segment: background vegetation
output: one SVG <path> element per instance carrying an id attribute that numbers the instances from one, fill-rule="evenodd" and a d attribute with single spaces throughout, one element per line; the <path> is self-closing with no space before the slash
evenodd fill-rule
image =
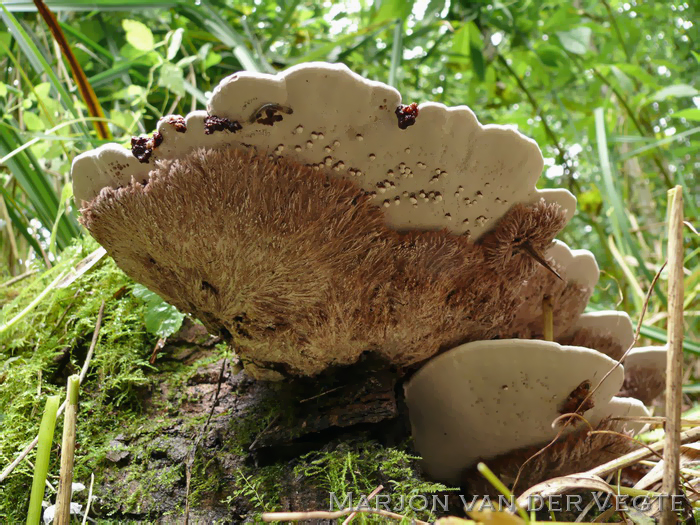
<path id="1" fill-rule="evenodd" d="M 0 53 L 0 270 L 6 280 L 30 270 L 43 272 L 61 261 L 62 253 L 87 255 L 79 224 L 69 179 L 70 163 L 76 154 L 110 140 L 128 144 L 131 136 L 153 130 L 160 115 L 204 108 L 208 92 L 225 76 L 242 69 L 272 72 L 303 62 L 315 60 L 344 62 L 358 74 L 396 86 L 406 102 L 434 100 L 450 105 L 468 104 L 483 123 L 512 124 L 539 143 L 547 163 L 541 187 L 566 187 L 579 197 L 579 212 L 560 237 L 573 247 L 593 250 L 604 273 L 590 308 L 618 307 L 638 319 L 650 281 L 665 259 L 666 190 L 678 183 L 685 187 L 687 221 L 698 227 L 700 102 L 697 16 L 693 2 L 586 0 L 564 3 L 557 0 L 504 1 L 396 0 L 372 1 L 236 0 L 153 1 L 123 0 L 47 0 L 98 99 L 104 118 L 92 118 L 69 65 L 32 0 L 5 0 L 1 2 Z M 686 229 L 686 348 L 689 356 L 699 353 L 700 305 L 700 241 L 690 228 Z M 149 349 L 132 355 L 132 350 L 121 355 L 114 374 L 124 382 L 110 387 L 119 395 L 144 382 Z M 663 274 L 649 307 L 642 335 L 661 343 L 665 337 L 665 278 Z M 0 369 L 4 370 L 23 352 L 40 344 L 29 340 L 29 325 L 19 325 L 13 341 L 0 346 Z M 111 283 L 92 298 L 84 326 L 74 325 L 68 333 L 76 341 L 93 321 L 98 299 L 128 284 L 127 279 L 110 274 Z M 22 400 L 24 414 L 35 413 L 41 402 L 34 386 L 30 393 L 19 391 L 16 384 L 0 393 Z M 52 369 L 51 347 L 22 378 L 29 383 L 36 370 Z M 20 293 L 31 300 L 54 277 L 48 276 Z M 12 434 L 18 448 L 30 431 L 19 427 Z M 700 391 L 689 375 L 687 392 Z M 0 313 L 3 323 L 17 309 Z M 85 286 L 101 286 L 94 275 Z M 64 308 L 68 295 L 55 302 Z M 99 368 L 102 380 L 111 371 Z M 141 308 L 134 302 L 129 315 Z"/>

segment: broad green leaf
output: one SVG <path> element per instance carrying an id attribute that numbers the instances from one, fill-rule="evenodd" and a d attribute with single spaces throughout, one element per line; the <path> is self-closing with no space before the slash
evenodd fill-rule
<path id="1" fill-rule="evenodd" d="M 203 70 L 207 70 L 207 69 L 216 65 L 220 63 L 222 59 L 222 55 L 212 50 L 206 54 L 206 58 L 203 61 L 202 66 Z"/>
<path id="2" fill-rule="evenodd" d="M 33 131 L 37 131 L 42 130 L 47 128 L 44 122 L 40 117 L 35 114 L 31 112 L 25 112 L 23 115 L 24 122 L 27 130 Z"/>
<path id="3" fill-rule="evenodd" d="M 113 122 L 113 123 L 126 132 L 130 132 L 134 129 L 136 125 L 137 119 L 141 117 L 140 113 L 132 111 L 124 111 L 113 109 L 110 113 L 110 118 Z"/>
<path id="4" fill-rule="evenodd" d="M 424 15 L 426 18 L 441 13 L 444 9 L 446 4 L 446 0 L 430 0 L 427 7 Z"/>
<path id="5" fill-rule="evenodd" d="M 544 45 L 536 48 L 536 52 L 543 64 L 550 67 L 556 67 L 560 64 L 568 60 L 564 52 L 558 47 L 554 45 Z"/>
<path id="6" fill-rule="evenodd" d="M 51 87 L 51 84 L 48 82 L 43 82 L 33 87 L 37 97 L 41 99 L 48 98 Z"/>
<path id="7" fill-rule="evenodd" d="M 692 97 L 698 95 L 699 91 L 688 84 L 677 84 L 675 85 L 666 87 L 656 92 L 650 99 L 654 101 L 661 101 L 669 98 Z"/>
<path id="8" fill-rule="evenodd" d="M 185 316 L 173 306 L 167 303 L 159 296 L 138 283 L 133 289 L 134 296 L 142 300 L 145 304 L 146 310 L 144 318 L 146 328 L 148 332 L 161 338 L 165 338 L 176 332 L 181 326 Z"/>
<path id="9" fill-rule="evenodd" d="M 589 27 L 582 26 L 566 31 L 558 32 L 556 33 L 563 47 L 568 51 L 575 54 L 582 55 L 586 53 L 589 49 L 592 32 Z"/>
<path id="10" fill-rule="evenodd" d="M 126 34 L 126 40 L 135 48 L 141 51 L 149 51 L 154 49 L 155 44 L 153 35 L 150 29 L 143 23 L 135 20 L 126 19 L 122 21 L 122 26 Z"/>
<path id="11" fill-rule="evenodd" d="M 5 97 L 7 93 L 7 87 L 5 83 L 0 82 L 0 97 Z"/>
<path id="12" fill-rule="evenodd" d="M 159 74 L 158 85 L 168 89 L 179 96 L 184 96 L 185 92 L 184 85 L 184 77 L 183 70 L 172 63 L 166 62 L 160 67 Z"/>

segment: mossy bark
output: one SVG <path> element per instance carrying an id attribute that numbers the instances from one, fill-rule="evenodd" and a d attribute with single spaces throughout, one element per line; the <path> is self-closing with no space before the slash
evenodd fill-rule
<path id="1" fill-rule="evenodd" d="M 295 476 L 295 469 L 304 464 L 302 456 L 310 452 L 316 458 L 341 446 L 361 450 L 371 443 L 374 451 L 383 445 L 390 446 L 405 442 L 407 435 L 404 419 L 399 416 L 396 394 L 396 375 L 382 366 L 365 363 L 311 380 L 271 383 L 252 380 L 237 365 L 232 354 L 221 358 L 221 350 L 199 325 L 188 323 L 163 349 L 155 366 L 163 370 L 153 376 L 150 387 L 139 394 L 142 405 L 141 415 L 110 436 L 105 436 L 104 455 L 95 464 L 97 502 L 93 505 L 93 517 L 170 522 L 183 520 L 188 498 L 190 523 L 254 521 L 265 510 L 328 510 L 330 501 L 329 486 L 324 487 L 323 476 Z M 365 488 L 348 486 L 348 491 L 360 495 Z M 189 496 L 186 481 L 188 467 L 191 474 Z"/>

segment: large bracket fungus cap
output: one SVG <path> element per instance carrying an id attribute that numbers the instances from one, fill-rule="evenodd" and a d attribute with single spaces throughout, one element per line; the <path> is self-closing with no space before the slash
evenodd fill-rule
<path id="1" fill-rule="evenodd" d="M 414 107 L 409 120 L 396 117 L 403 107 L 398 91 L 384 84 L 368 80 L 352 72 L 343 64 L 305 63 L 275 75 L 241 71 L 226 78 L 214 90 L 206 111 L 194 111 L 185 118 L 172 116 L 161 119 L 156 136 L 139 144 L 140 160 L 123 148 L 110 144 L 80 155 L 74 160 L 72 171 L 75 198 L 78 203 L 90 201 L 105 187 L 127 186 L 132 180 L 147 181 L 157 159 L 176 159 L 199 147 L 220 147 L 255 148 L 260 152 L 288 158 L 354 181 L 375 196 L 377 206 L 385 206 L 386 225 L 398 230 L 437 230 L 446 228 L 455 233 L 470 233 L 473 239 L 490 229 L 515 203 L 533 203 L 541 199 L 560 204 L 570 218 L 575 210 L 575 198 L 565 189 L 536 190 L 535 183 L 542 173 L 543 159 L 537 144 L 510 127 L 480 124 L 467 106 L 449 107 L 431 101 Z"/>
<path id="2" fill-rule="evenodd" d="M 162 118 L 153 137 L 133 138 L 131 152 L 113 143 L 80 155 L 73 162 L 74 195 L 81 206 L 81 221 L 128 275 L 232 341 L 250 373 L 260 378 L 318 374 L 327 367 L 353 364 L 368 350 L 399 366 L 412 365 L 463 342 L 496 337 L 522 301 L 519 292 L 538 264 L 526 252 L 543 253 L 574 212 L 576 199 L 566 190 L 537 190 L 535 184 L 544 164 L 537 145 L 510 127 L 481 125 L 469 108 L 429 103 L 404 106 L 396 89 L 361 78 L 342 65 L 310 63 L 273 75 L 243 72 L 228 77 L 214 91 L 207 110 Z"/>
<path id="3" fill-rule="evenodd" d="M 414 375 L 404 388 L 416 447 L 423 459 L 426 472 L 435 479 L 452 484 L 459 483 L 461 472 L 481 459 L 493 458 L 514 450 L 536 445 L 544 445 L 556 436 L 561 429 L 552 427 L 553 420 L 574 409 L 566 408 L 568 401 L 579 392 L 594 388 L 612 368 L 611 373 L 592 395 L 593 407 L 583 413 L 583 417 L 594 426 L 613 411 L 608 405 L 623 384 L 623 369 L 612 359 L 594 350 L 543 341 L 513 340 L 478 341 L 457 347 L 433 359 Z M 580 427 L 573 424 L 568 426 L 567 432 Z"/>

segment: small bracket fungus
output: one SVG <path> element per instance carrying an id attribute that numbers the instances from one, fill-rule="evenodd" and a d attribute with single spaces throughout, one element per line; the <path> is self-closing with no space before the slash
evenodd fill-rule
<path id="1" fill-rule="evenodd" d="M 602 311 L 582 314 L 568 331 L 558 339 L 559 343 L 566 345 L 582 346 L 595 349 L 618 361 L 634 342 L 634 327 L 628 313 L 616 311 Z"/>
<path id="2" fill-rule="evenodd" d="M 629 438 L 646 430 L 647 425 L 628 419 L 617 418 L 639 418 L 649 416 L 649 412 L 641 402 L 635 399 L 613 397 L 607 406 L 608 415 L 598 423 L 593 425 L 593 433 L 588 425 L 583 425 L 552 443 L 543 443 L 535 446 L 519 448 L 486 461 L 489 468 L 497 474 L 500 480 L 513 488 L 519 495 L 528 488 L 553 478 L 586 471 L 594 467 L 615 459 L 637 448 L 637 443 Z M 492 494 L 494 490 L 475 469 L 468 469 L 462 479 L 464 488 L 475 494 Z M 517 485 L 513 486 L 515 479 L 519 479 Z"/>
<path id="3" fill-rule="evenodd" d="M 559 280 L 545 268 L 537 268 L 534 276 L 530 278 L 521 293 L 524 299 L 515 312 L 515 319 L 512 325 L 505 327 L 500 334 L 501 338 L 515 337 L 527 339 L 543 337 L 542 310 L 542 301 L 545 295 L 550 296 L 553 306 L 554 334 L 557 339 L 570 328 L 582 314 L 598 281 L 600 273 L 595 257 L 589 250 L 571 250 L 563 241 L 555 240 L 546 252 L 546 259 L 550 264 L 563 278 Z"/>
<path id="4" fill-rule="evenodd" d="M 666 384 L 666 372 L 668 348 L 664 346 L 635 347 L 628 353 L 623 362 L 625 369 L 625 379 L 619 395 L 638 399 L 645 404 L 650 405 L 660 395 L 664 392 Z"/>
<path id="5" fill-rule="evenodd" d="M 585 381 L 595 387 L 610 370 L 615 368 L 590 398 L 592 406 L 581 415 L 594 426 L 613 413 L 609 404 L 623 383 L 623 368 L 615 365 L 615 361 L 597 351 L 581 347 L 563 346 L 553 342 L 512 339 L 474 342 L 457 347 L 434 358 L 415 374 L 404 387 L 416 447 L 423 459 L 426 472 L 437 480 L 452 484 L 459 483 L 463 471 L 478 461 L 496 457 L 521 448 L 547 444 L 561 431 L 561 427 L 553 428 L 552 424 L 561 414 L 562 405 Z M 580 428 L 580 422 L 564 428 L 564 434 Z"/>
<path id="6" fill-rule="evenodd" d="M 132 152 L 112 143 L 76 157 L 72 169 L 75 199 L 81 204 L 82 222 L 128 275 L 231 340 L 252 374 L 260 378 L 317 374 L 329 366 L 351 364 L 368 350 L 399 366 L 416 363 L 463 342 L 494 337 L 510 326 L 523 300 L 520 292 L 538 268 L 528 252 L 543 253 L 575 211 L 575 199 L 567 190 L 537 190 L 535 184 L 544 164 L 536 143 L 508 127 L 480 124 L 467 106 L 449 108 L 435 102 L 404 106 L 396 89 L 360 77 L 342 65 L 313 63 L 297 66 L 277 75 L 241 72 L 224 79 L 214 91 L 207 110 L 162 118 L 153 137 L 138 141 Z"/>

